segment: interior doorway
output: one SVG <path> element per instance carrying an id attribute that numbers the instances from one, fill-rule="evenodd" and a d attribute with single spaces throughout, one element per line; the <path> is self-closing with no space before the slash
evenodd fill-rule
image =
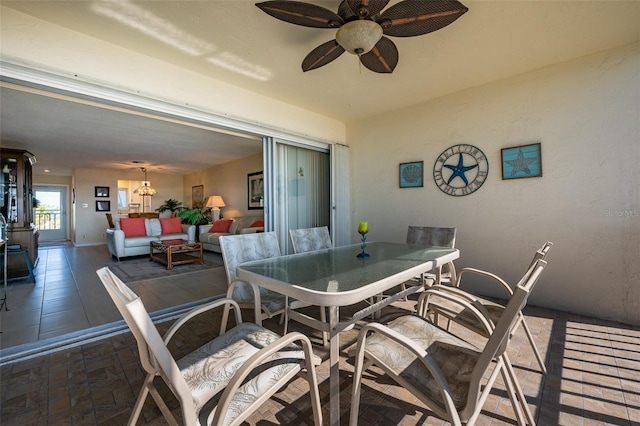
<path id="1" fill-rule="evenodd" d="M 34 221 L 39 233 L 39 241 L 59 241 L 68 239 L 68 219 L 67 210 L 68 200 L 67 198 L 68 190 L 66 186 L 56 186 L 34 185 L 33 189 L 34 193 L 34 197 L 38 202 L 38 206 L 34 208 Z"/>

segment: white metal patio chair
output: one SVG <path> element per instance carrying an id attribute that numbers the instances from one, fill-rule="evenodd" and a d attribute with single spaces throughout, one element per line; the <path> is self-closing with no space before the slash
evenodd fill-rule
<path id="1" fill-rule="evenodd" d="M 406 243 L 426 246 L 430 246 L 454 248 L 457 232 L 457 228 L 453 227 L 437 227 L 415 226 L 408 226 L 407 232 Z M 430 273 L 427 271 L 420 276 L 422 281 L 425 286 L 428 280 L 433 280 L 435 284 L 450 283 L 454 283 L 456 278 L 456 271 L 453 262 L 450 262 L 435 269 L 435 273 Z"/>
<path id="2" fill-rule="evenodd" d="M 493 322 L 497 322 L 505 309 L 505 305 L 470 293 L 461 289 L 462 278 L 468 274 L 478 275 L 489 279 L 489 282 L 496 282 L 505 293 L 506 299 L 512 298 L 513 292 L 512 288 L 501 278 L 489 272 L 473 268 L 464 268 L 459 273 L 454 287 L 444 286 L 434 286 L 436 290 L 456 294 L 462 297 L 466 297 L 472 303 L 482 305 L 489 313 Z M 437 323 L 439 315 L 477 333 L 487 337 L 485 330 L 469 312 L 443 298 L 438 298 L 436 292 L 428 299 L 428 303 L 420 309 L 428 309 L 429 313 L 434 314 Z M 541 372 L 546 375 L 545 362 L 536 346 L 533 336 L 522 312 L 520 311 L 514 332 L 521 324 L 533 351 Z M 528 267 L 529 270 L 538 260 L 544 260 L 552 246 L 553 242 L 547 242 L 536 252 Z M 420 314 L 427 315 L 424 311 Z"/>
<path id="3" fill-rule="evenodd" d="M 318 227 L 295 229 L 289 230 L 290 237 L 293 247 L 294 253 L 300 253 L 332 248 L 333 246 L 327 226 Z"/>
<path id="4" fill-rule="evenodd" d="M 264 233 L 244 234 L 221 236 L 219 240 L 225 269 L 228 280 L 228 288 L 226 297 L 234 299 L 243 308 L 253 308 L 256 324 L 261 325 L 263 320 L 284 313 L 287 305 L 285 296 L 261 287 L 237 279 L 236 270 L 237 266 L 248 261 L 258 260 L 281 256 L 281 252 L 275 232 L 262 232 Z M 225 307 L 222 318 L 221 333 L 225 330 L 228 318 L 229 308 Z"/>
<path id="5" fill-rule="evenodd" d="M 363 368 L 365 360 L 378 366 L 390 377 L 426 404 L 436 415 L 446 419 L 454 425 L 466 424 L 471 425 L 475 423 L 498 375 L 502 374 L 507 392 L 513 405 L 518 424 L 523 425 L 527 423 L 533 426 L 535 422 L 514 372 L 506 351 L 513 328 L 530 293 L 547 262 L 539 260 L 526 273 L 516 287 L 499 321 L 495 324 L 481 306 L 476 306 L 465 299 L 454 294 L 444 293 L 438 295 L 458 304 L 471 312 L 483 326 L 490 337 L 482 349 L 475 347 L 419 315 L 406 315 L 395 319 L 386 326 L 379 323 L 372 323 L 363 327 L 359 334 L 355 361 L 354 380 L 350 419 L 351 426 L 357 425 L 361 392 Z M 420 302 L 437 290 L 430 288 L 421 294 Z"/>
<path id="6" fill-rule="evenodd" d="M 230 299 L 219 299 L 196 308 L 188 312 L 175 322 L 162 338 L 139 297 L 106 267 L 96 272 L 136 339 L 141 363 L 146 375 L 143 385 L 127 425 L 136 424 L 147 397 L 150 393 L 169 424 L 174 425 L 178 423 L 153 384 L 155 377 L 161 377 L 179 402 L 183 421 L 187 425 L 239 425 L 293 377 L 304 370 L 309 385 L 314 421 L 317 426 L 322 425 L 322 415 L 311 343 L 307 337 L 299 333 L 291 333 L 282 337 L 271 331 L 252 323 L 243 323 L 238 303 Z M 237 325 L 179 360 L 174 359 L 167 345 L 178 329 L 197 315 L 223 305 L 233 307 Z"/>
<path id="7" fill-rule="evenodd" d="M 322 227 L 318 227 L 294 229 L 289 230 L 289 233 L 294 253 L 300 253 L 332 248 L 333 246 L 327 226 Z M 325 307 L 320 306 L 320 319 L 322 323 L 327 323 Z M 323 331 L 322 336 L 323 346 L 328 346 L 328 333 Z"/>

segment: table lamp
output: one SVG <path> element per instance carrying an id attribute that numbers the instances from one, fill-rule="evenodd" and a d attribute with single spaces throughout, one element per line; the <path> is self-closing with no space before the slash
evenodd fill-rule
<path id="1" fill-rule="evenodd" d="M 226 205 L 224 201 L 221 196 L 217 195 L 211 195 L 208 199 L 206 206 L 207 207 L 212 209 L 212 218 L 214 222 L 220 218 L 220 207 L 225 207 Z"/>

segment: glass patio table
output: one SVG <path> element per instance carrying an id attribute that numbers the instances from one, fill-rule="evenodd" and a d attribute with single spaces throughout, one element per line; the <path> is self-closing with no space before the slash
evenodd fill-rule
<path id="1" fill-rule="evenodd" d="M 329 311 L 328 325 L 294 310 L 289 312 L 289 317 L 320 330 L 330 332 L 330 424 L 339 425 L 340 415 L 339 386 L 339 333 L 354 326 L 356 321 L 378 311 L 394 301 L 421 290 L 421 285 L 412 286 L 389 297 L 379 298 L 377 302 L 359 311 L 350 318 L 340 322 L 339 307 L 352 305 L 376 296 L 414 277 L 459 258 L 459 250 L 451 248 L 429 247 L 397 243 L 373 242 L 367 244 L 366 251 L 371 256 L 363 260 L 356 255 L 361 252 L 360 244 L 346 246 L 312 252 L 302 253 L 243 263 L 237 267 L 237 278 L 309 304 L 327 307 Z"/>

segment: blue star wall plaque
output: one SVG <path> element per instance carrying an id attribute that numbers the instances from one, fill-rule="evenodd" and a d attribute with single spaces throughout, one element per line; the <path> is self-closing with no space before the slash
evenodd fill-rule
<path id="1" fill-rule="evenodd" d="M 488 162 L 487 158 L 481 150 L 473 145 L 465 144 L 460 144 L 449 147 L 438 156 L 435 163 L 433 172 L 434 180 L 439 189 L 445 193 L 452 196 L 463 196 L 468 195 L 478 190 L 486 180 L 488 175 Z"/>
<path id="2" fill-rule="evenodd" d="M 541 144 L 537 143 L 535 144 L 525 145 L 501 149 L 502 167 L 502 180 L 535 177 L 542 177 Z"/>

